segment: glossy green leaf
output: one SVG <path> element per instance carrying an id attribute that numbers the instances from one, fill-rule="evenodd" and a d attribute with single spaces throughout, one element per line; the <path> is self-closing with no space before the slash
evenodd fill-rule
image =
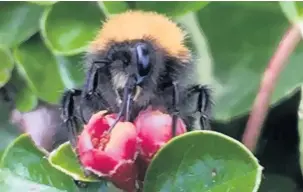
<path id="1" fill-rule="evenodd" d="M 295 22 L 302 20 L 303 12 L 303 4 L 302 2 L 288 1 L 283 1 L 279 2 L 283 12 L 284 12 L 285 15 L 290 21 Z"/>
<path id="2" fill-rule="evenodd" d="M 33 109 L 37 106 L 38 102 L 38 99 L 36 95 L 26 86 L 25 86 L 19 90 L 18 91 L 16 95 L 15 102 L 16 108 L 21 112 L 27 112 Z"/>
<path id="3" fill-rule="evenodd" d="M 34 36 L 34 37 L 22 44 L 14 50 L 14 55 L 19 71 L 26 79 L 29 86 L 36 95 L 42 100 L 52 103 L 58 103 L 59 100 L 64 89 L 64 87 L 59 71 L 59 67 L 54 56 L 46 47 L 38 36 Z"/>
<path id="4" fill-rule="evenodd" d="M 121 190 L 115 187 L 112 183 L 108 182 L 105 180 L 101 180 L 96 177 L 93 176 L 85 177 L 78 161 L 74 152 L 71 147 L 70 143 L 66 142 L 61 145 L 55 150 L 51 152 L 48 158 L 49 163 L 54 167 L 64 173 L 70 176 L 76 180 L 84 181 L 86 182 L 90 182 L 87 189 L 83 189 L 82 191 L 87 191 L 85 192 L 94 191 L 115 192 L 122 192 Z"/>
<path id="5" fill-rule="evenodd" d="M 11 52 L 9 50 L 2 48 L 0 48 L 0 88 L 7 83 L 11 76 L 11 72 L 14 66 L 13 57 L 12 59 Z"/>
<path id="6" fill-rule="evenodd" d="M 242 144 L 236 140 L 217 132 L 209 131 L 193 131 L 180 136 L 176 137 L 167 143 L 167 145 L 160 149 L 153 159 L 147 171 L 144 187 L 145 192 L 179 191 L 224 192 L 228 191 L 230 192 L 247 191 L 257 192 L 261 180 L 262 168 L 258 163 L 258 161 L 248 149 Z"/>
<path id="7" fill-rule="evenodd" d="M 209 3 L 206 1 L 191 1 L 187 2 L 179 1 L 168 1 L 158 2 L 156 3 L 152 1 L 139 1 L 137 2 L 136 3 L 136 8 L 141 10 L 148 11 L 155 11 L 159 13 L 165 14 L 169 16 L 179 16 L 188 13 L 192 11 L 196 11 L 206 6 Z"/>
<path id="8" fill-rule="evenodd" d="M 47 6 L 55 4 L 55 3 L 59 1 L 29 1 L 29 2 L 44 6 Z"/>
<path id="9" fill-rule="evenodd" d="M 10 129 L 16 128 L 14 127 L 10 124 L 8 123 L 10 122 L 1 122 L 1 128 L 0 126 L 1 131 L 0 138 L 1 141 L 0 146 L 0 159 L 3 154 L 5 149 L 9 143 L 13 141 L 16 137 L 18 135 L 16 135 L 9 130 Z"/>
<path id="10" fill-rule="evenodd" d="M 288 19 L 289 20 L 294 24 L 299 24 L 301 31 L 303 37 L 303 4 L 302 2 L 292 1 L 282 1 L 280 2 L 279 2 L 283 12 Z"/>
<path id="11" fill-rule="evenodd" d="M 0 30 L 0 46 L 4 47 L 8 47 L 10 48 L 15 46 L 21 43 L 29 38 L 38 31 L 39 27 L 39 20 L 43 12 L 43 8 L 37 5 L 26 2 L 2 2 L 0 8 L 0 21 L 1 25 Z"/>
<path id="12" fill-rule="evenodd" d="M 63 190 L 72 191 L 76 189 L 73 180 L 68 176 L 54 168 L 49 164 L 46 157 L 47 153 L 37 148 L 33 142 L 27 134 L 23 134 L 8 146 L 3 155 L 1 161 L 1 167 L 8 169 L 15 174 L 25 179 L 27 179 L 37 183 L 51 186 Z"/>
<path id="13" fill-rule="evenodd" d="M 77 2 L 59 2 L 55 4 L 46 10 L 41 20 L 41 31 L 44 37 L 44 39 L 49 48 L 51 48 L 53 52 L 60 54 L 67 55 L 72 55 L 77 54 L 82 52 L 86 49 L 88 44 L 95 36 L 97 32 L 101 25 L 101 22 L 104 18 L 101 11 L 96 2 L 88 2 L 81 1 Z"/>
<path id="14" fill-rule="evenodd" d="M 48 158 L 48 160 L 52 166 L 68 175 L 72 177 L 76 180 L 90 182 L 99 182 L 98 178 L 92 176 L 88 177 L 85 176 L 81 168 L 78 160 L 76 156 L 74 151 L 73 151 L 69 142 L 66 142 L 58 147 L 57 149 L 51 152 Z"/>
<path id="15" fill-rule="evenodd" d="M 281 11 L 278 2 L 267 4 L 255 2 L 256 6 L 252 8 L 245 2 L 240 3 L 216 2 L 212 2 L 198 13 L 199 21 L 207 40 L 214 63 L 213 72 L 214 81 L 211 86 L 213 90 L 215 104 L 214 109 L 214 115 L 217 120 L 229 120 L 233 117 L 245 114 L 249 111 L 257 93 L 262 75 L 270 59 L 284 34 L 289 26 L 289 23 Z M 277 103 L 280 99 L 286 96 L 299 84 L 303 81 L 303 77 L 301 73 L 303 54 L 302 42 L 290 58 L 289 65 L 285 68 L 280 77 L 272 97 L 271 104 Z M 262 8 L 258 9 L 257 3 Z M 265 7 L 268 6 L 269 12 Z"/>
<path id="16" fill-rule="evenodd" d="M 8 103 L 2 102 L 0 102 L 0 142 L 0 154 L 1 152 L 0 159 L 4 151 L 9 144 L 10 143 L 19 135 L 19 130 L 17 130 L 16 131 L 15 126 L 13 126 L 10 120 L 11 116 L 11 107 Z"/>
<path id="17" fill-rule="evenodd" d="M 85 73 L 84 70 L 84 64 L 83 57 L 80 53 L 79 55 L 71 56 L 56 56 L 57 63 L 58 63 L 60 68 L 60 72 L 62 80 L 67 88 L 75 88 L 81 86 L 84 82 Z"/>
<path id="18" fill-rule="evenodd" d="M 127 2 L 123 1 L 100 1 L 98 2 L 103 12 L 106 16 L 108 16 L 112 14 L 117 14 L 128 10 L 128 6 Z"/>
<path id="19" fill-rule="evenodd" d="M 5 69 L 6 70 L 1 70 L 0 73 L 0 87 L 4 86 L 8 81 L 9 80 L 11 75 L 10 76 L 10 71 Z"/>
<path id="20" fill-rule="evenodd" d="M 14 65 L 12 55 L 11 57 L 11 53 L 8 49 L 0 48 L 0 70 L 8 69 L 10 70 L 12 69 Z"/>
<path id="21" fill-rule="evenodd" d="M 8 192 L 24 191 L 28 192 L 30 191 L 49 192 L 66 192 L 66 190 L 60 190 L 56 188 L 51 187 L 46 185 L 39 184 L 27 179 L 25 179 L 13 173 L 7 169 L 0 169 L 0 185 L 1 191 Z"/>

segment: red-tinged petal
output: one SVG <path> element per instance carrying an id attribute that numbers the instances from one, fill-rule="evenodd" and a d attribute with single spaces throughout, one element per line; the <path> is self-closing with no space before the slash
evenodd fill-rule
<path id="1" fill-rule="evenodd" d="M 140 153 L 140 157 L 147 162 L 151 160 L 154 154 L 166 143 L 172 138 L 172 116 L 164 113 L 159 110 L 154 110 L 150 108 L 146 110 L 141 112 L 138 116 L 134 123 L 137 129 L 138 134 L 138 138 Z M 186 132 L 186 127 L 182 120 L 179 118 L 177 122 L 176 136 L 182 134 Z"/>
<path id="2" fill-rule="evenodd" d="M 84 167 L 92 171 L 96 174 L 100 176 L 107 176 L 111 174 L 109 173 L 115 169 L 115 168 L 119 163 L 119 162 L 106 154 L 105 152 L 96 150 L 97 149 L 93 149 L 93 150 L 88 151 L 80 155 L 80 159 L 82 164 L 86 166 Z"/>
<path id="3" fill-rule="evenodd" d="M 138 118 L 136 119 L 135 124 L 136 127 L 138 132 L 143 136 L 152 137 L 155 142 L 155 139 L 161 142 L 166 141 L 168 141 L 172 136 L 172 117 L 168 114 L 162 113 L 162 112 L 158 110 L 150 111 L 150 109 L 147 111 L 145 111 L 139 114 Z M 176 135 L 178 135 L 182 134 L 186 131 L 186 127 L 182 120 L 178 118 L 177 124 Z"/>
<path id="4" fill-rule="evenodd" d="M 105 111 L 102 111 L 92 116 L 92 117 L 80 135 L 78 140 L 77 149 L 81 163 L 85 168 L 102 177 L 104 177 L 111 181 L 118 187 L 126 191 L 135 191 L 136 187 L 137 169 L 135 164 L 135 160 L 137 152 L 137 132 L 135 127 L 132 123 L 126 122 L 118 122 L 112 131 L 109 134 L 108 130 L 114 121 L 116 116 L 115 114 L 109 115 L 105 115 Z"/>
<path id="5" fill-rule="evenodd" d="M 105 152 L 110 156 L 116 159 L 130 160 L 134 160 L 135 158 L 137 147 L 137 135 L 135 126 L 131 123 L 127 122 L 119 122 L 112 131 L 111 134 L 111 138 L 105 149 Z"/>
<path id="6" fill-rule="evenodd" d="M 100 111 L 92 116 L 87 125 L 84 126 L 84 130 L 86 130 L 92 138 L 97 137 L 97 138 L 101 136 L 104 132 L 108 130 L 110 126 L 108 122 L 109 119 L 114 117 L 109 115 L 104 116 L 107 111 Z"/>
<path id="7" fill-rule="evenodd" d="M 92 146 L 91 138 L 89 134 L 86 129 L 84 129 L 78 138 L 77 147 L 77 152 L 80 156 L 84 153 L 93 149 L 93 144 Z"/>

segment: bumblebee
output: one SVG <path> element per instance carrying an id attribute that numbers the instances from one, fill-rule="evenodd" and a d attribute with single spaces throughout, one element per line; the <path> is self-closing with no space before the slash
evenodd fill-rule
<path id="1" fill-rule="evenodd" d="M 86 77 L 85 82 L 82 89 L 74 89 L 65 91 L 62 98 L 62 116 L 65 126 L 68 130 L 69 134 L 69 139 L 73 147 L 75 148 L 78 129 L 79 125 L 87 123 L 93 113 L 102 110 L 106 110 L 111 113 L 118 113 L 117 122 L 123 118 L 126 121 L 133 121 L 140 112 L 150 106 L 154 108 L 163 110 L 172 115 L 172 125 L 173 135 L 175 132 L 177 118 L 181 118 L 186 125 L 189 131 L 194 127 L 198 126 L 202 129 L 210 129 L 209 123 L 212 105 L 211 98 L 211 92 L 207 85 L 202 85 L 198 83 L 197 75 L 197 69 L 190 50 L 185 46 L 186 34 L 184 30 L 166 16 L 154 12 L 128 11 L 111 17 L 103 24 L 95 39 L 91 42 L 85 55 Z M 114 128 L 115 122 L 111 128 Z"/>

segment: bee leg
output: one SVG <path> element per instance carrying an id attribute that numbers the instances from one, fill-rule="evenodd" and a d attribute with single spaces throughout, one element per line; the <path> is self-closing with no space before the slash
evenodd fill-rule
<path id="1" fill-rule="evenodd" d="M 64 124 L 64 125 L 68 130 L 68 137 L 71 144 L 74 149 L 76 149 L 77 141 L 77 134 L 78 122 L 76 116 L 74 115 L 75 109 L 75 102 L 74 97 L 77 97 L 81 95 L 82 91 L 75 89 L 71 89 L 73 90 L 68 90 L 64 92 L 61 103 L 62 107 L 62 116 Z M 74 181 L 78 187 L 82 187 L 80 188 L 86 187 L 86 183 L 80 181 L 74 180 Z M 81 166 L 81 167 L 86 176 L 89 176 L 91 173 L 83 167 Z M 77 158 L 80 164 L 81 165 L 81 163 L 79 159 L 78 153 L 76 151 Z"/>
<path id="2" fill-rule="evenodd" d="M 211 129 L 209 119 L 210 121 L 210 117 L 209 116 L 211 111 L 212 103 L 213 105 L 211 98 L 210 89 L 206 86 L 200 86 L 199 89 L 198 105 L 197 103 L 198 109 L 197 109 L 200 113 L 200 123 L 201 129 L 208 130 L 210 130 Z"/>
<path id="3" fill-rule="evenodd" d="M 75 109 L 75 102 L 74 97 L 80 96 L 82 92 L 81 90 L 73 89 L 69 90 L 68 90 L 63 94 L 62 101 L 62 116 L 64 123 L 68 130 L 68 137 L 71 144 L 73 148 L 76 148 L 77 140 L 77 128 L 78 124 L 77 119 L 74 115 Z"/>
<path id="4" fill-rule="evenodd" d="M 80 112 L 81 121 L 86 124 L 88 123 L 83 114 L 83 102 L 90 103 L 98 104 L 99 105 L 90 106 L 92 107 L 96 110 L 102 110 L 106 109 L 107 111 L 111 111 L 109 103 L 101 96 L 97 90 L 100 78 L 100 71 L 104 69 L 104 65 L 93 65 L 88 72 L 86 83 L 83 90 L 81 95 Z M 103 61 L 98 64 L 106 63 Z M 106 81 L 106 79 L 103 80 Z"/>
<path id="5" fill-rule="evenodd" d="M 172 84 L 173 84 L 173 103 L 172 107 L 173 105 L 172 118 L 172 137 L 175 137 L 176 133 L 177 124 L 177 120 L 179 115 L 179 106 L 178 108 L 179 102 L 178 86 L 177 82 L 174 81 Z"/>
<path id="6" fill-rule="evenodd" d="M 199 120 L 200 125 L 202 130 L 209 130 L 210 128 L 210 122 L 209 124 L 211 110 L 213 103 L 211 99 L 210 89 L 207 86 L 203 85 L 196 85 L 192 87 L 191 87 L 188 92 L 189 93 L 188 97 L 189 97 L 194 94 L 198 94 L 197 107 L 196 111 L 199 112 L 200 115 Z"/>

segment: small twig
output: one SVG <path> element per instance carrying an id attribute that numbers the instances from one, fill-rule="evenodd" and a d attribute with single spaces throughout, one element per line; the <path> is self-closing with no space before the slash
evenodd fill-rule
<path id="1" fill-rule="evenodd" d="M 245 146 L 253 152 L 255 151 L 256 147 L 261 131 L 264 121 L 267 115 L 270 103 L 271 96 L 273 92 L 279 76 L 282 71 L 286 65 L 289 57 L 294 50 L 296 46 L 301 40 L 301 35 L 299 27 L 294 24 L 286 33 L 282 39 L 275 53 L 271 59 L 263 75 L 263 78 L 260 85 L 259 91 L 253 105 L 252 111 L 248 120 L 242 140 Z"/>

